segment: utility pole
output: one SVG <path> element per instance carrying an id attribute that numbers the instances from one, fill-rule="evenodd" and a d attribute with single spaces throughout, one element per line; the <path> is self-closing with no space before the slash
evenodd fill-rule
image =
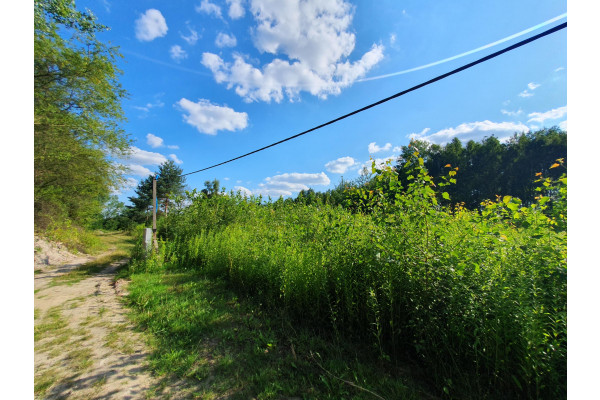
<path id="1" fill-rule="evenodd" d="M 156 173 L 153 177 L 153 223 L 152 227 L 153 237 L 153 246 L 155 250 L 158 250 L 157 235 L 157 215 L 156 217 L 157 209 L 157 180 L 158 176 Z"/>

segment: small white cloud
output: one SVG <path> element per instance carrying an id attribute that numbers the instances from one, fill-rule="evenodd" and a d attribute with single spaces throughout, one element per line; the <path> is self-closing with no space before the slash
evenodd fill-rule
<path id="1" fill-rule="evenodd" d="M 483 121 L 464 123 L 456 127 L 443 129 L 430 135 L 420 134 L 411 134 L 409 137 L 413 139 L 425 140 L 437 144 L 444 144 L 450 141 L 456 137 L 463 141 L 473 140 L 477 141 L 482 139 L 486 136 L 495 136 L 501 141 L 509 139 L 516 133 L 530 131 L 529 127 L 521 123 L 507 122 L 500 122 L 498 123 L 487 120 Z"/>
<path id="2" fill-rule="evenodd" d="M 391 143 L 387 143 L 383 146 L 381 147 L 376 145 L 376 142 L 373 142 L 368 145 L 368 150 L 370 154 L 373 154 L 384 151 L 388 151 L 392 148 L 392 144 Z"/>
<path id="3" fill-rule="evenodd" d="M 184 162 L 180 160 L 176 155 L 177 154 L 170 154 L 169 157 L 177 164 L 181 164 Z"/>
<path id="4" fill-rule="evenodd" d="M 187 58 L 188 56 L 185 50 L 183 50 L 181 46 L 177 45 L 175 45 L 170 48 L 170 55 L 173 60 L 177 62 L 179 62 L 182 60 Z"/>
<path id="5" fill-rule="evenodd" d="M 520 109 L 517 111 L 510 111 L 502 109 L 501 112 L 502 114 L 514 117 L 521 115 L 523 113 L 522 109 Z"/>
<path id="6" fill-rule="evenodd" d="M 237 41 L 234 35 L 230 35 L 220 32 L 217 36 L 215 43 L 217 46 L 221 48 L 226 47 L 234 47 L 237 45 Z"/>
<path id="7" fill-rule="evenodd" d="M 124 159 L 132 162 L 136 164 L 145 165 L 159 165 L 167 161 L 167 158 L 163 155 L 159 153 L 151 152 L 139 149 L 138 147 L 132 145 L 131 150 L 131 154 Z"/>
<path id="8" fill-rule="evenodd" d="M 518 94 L 519 97 L 526 98 L 533 96 L 534 94 L 529 92 L 528 90 L 524 90 L 524 91 Z"/>
<path id="9" fill-rule="evenodd" d="M 201 99 L 197 102 L 193 102 L 187 99 L 183 98 L 176 104 L 188 113 L 184 118 L 185 122 L 195 127 L 199 132 L 214 135 L 221 130 L 235 131 L 246 128 L 248 124 L 248 114 L 244 112 L 237 112 L 229 107 L 216 105 L 205 99 Z"/>
<path id="10" fill-rule="evenodd" d="M 137 164 L 128 164 L 124 166 L 129 170 L 125 173 L 129 174 L 142 177 L 145 177 L 152 174 L 152 172 L 147 168 Z"/>
<path id="11" fill-rule="evenodd" d="M 541 86 L 540 84 L 537 84 L 533 82 L 532 82 L 528 84 L 528 88 L 531 90 L 534 90 Z"/>
<path id="12" fill-rule="evenodd" d="M 543 113 L 535 112 L 528 114 L 529 119 L 528 122 L 536 122 L 542 124 L 547 120 L 555 120 L 561 118 L 567 114 L 567 106 L 563 106 L 555 109 L 553 109 Z"/>
<path id="13" fill-rule="evenodd" d="M 348 169 L 356 163 L 352 157 L 346 156 L 347 157 L 342 157 L 335 160 L 329 162 L 325 164 L 325 167 L 328 172 L 337 173 L 342 174 L 340 173 L 345 173 Z"/>
<path id="14" fill-rule="evenodd" d="M 226 0 L 226 1 L 229 6 L 228 14 L 231 19 L 238 19 L 244 16 L 245 12 L 243 5 L 242 7 L 243 0 Z"/>
<path id="15" fill-rule="evenodd" d="M 135 21 L 135 30 L 136 38 L 141 41 L 151 41 L 158 37 L 162 37 L 166 35 L 168 28 L 165 19 L 159 10 L 153 9 L 149 9 Z"/>
<path id="16" fill-rule="evenodd" d="M 325 186 L 330 184 L 331 182 L 327 175 L 323 172 L 319 173 L 286 173 L 266 178 L 264 183 L 259 184 L 259 188 L 253 191 L 253 193 L 274 197 L 285 196 L 289 196 L 302 190 L 307 190 L 312 186 Z"/>
<path id="17" fill-rule="evenodd" d="M 189 45 L 193 46 L 198 41 L 199 37 L 199 36 L 196 30 L 195 30 L 189 26 L 187 27 L 189 32 L 187 36 L 181 33 L 180 34 L 181 38 L 189 44 Z"/>
<path id="18" fill-rule="evenodd" d="M 249 197 L 251 197 L 253 193 L 252 192 L 251 190 L 242 186 L 234 186 L 234 191 L 237 192 L 239 191 L 240 192 L 242 196 Z"/>
<path id="19" fill-rule="evenodd" d="M 222 18 L 221 9 L 220 7 L 213 3 L 212 3 L 208 0 L 202 0 L 200 6 L 195 6 L 195 10 L 200 13 L 204 13 L 209 15 L 214 14 L 217 18 Z"/>
<path id="20" fill-rule="evenodd" d="M 567 120 L 565 120 L 560 123 L 559 124 L 559 128 L 565 131 L 567 131 Z"/>
<path id="21" fill-rule="evenodd" d="M 113 194 L 120 195 L 123 193 L 133 189 L 137 186 L 138 182 L 135 178 L 131 177 L 127 177 L 123 183 L 117 188 L 113 188 L 112 193 Z"/>
<path id="22" fill-rule="evenodd" d="M 163 146 L 163 142 L 164 143 L 163 139 L 151 133 L 146 134 L 147 144 L 149 145 L 153 148 L 157 148 Z"/>
<path id="23" fill-rule="evenodd" d="M 566 68 L 562 67 L 559 67 L 555 69 L 554 72 L 558 72 L 563 70 Z"/>
<path id="24" fill-rule="evenodd" d="M 170 149 L 179 149 L 179 146 L 177 145 L 167 145 L 166 147 Z"/>
<path id="25" fill-rule="evenodd" d="M 396 35 L 397 34 L 394 33 L 390 34 L 390 39 L 389 37 L 390 45 L 394 45 L 396 41 Z"/>

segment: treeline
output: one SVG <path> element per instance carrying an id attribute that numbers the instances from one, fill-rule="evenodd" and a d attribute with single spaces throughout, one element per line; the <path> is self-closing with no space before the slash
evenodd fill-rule
<path id="1" fill-rule="evenodd" d="M 120 101 L 127 95 L 118 80 L 121 73 L 116 67 L 116 60 L 120 55 L 115 48 L 100 42 L 96 37 L 96 33 L 108 29 L 97 22 L 93 14 L 76 10 L 73 0 L 35 0 L 34 5 L 34 218 L 36 230 L 40 231 L 60 229 L 73 226 L 88 227 L 97 219 L 112 191 L 120 185 L 123 169 L 112 159 L 128 152 L 130 141 L 119 125 L 124 119 Z"/>
<path id="2" fill-rule="evenodd" d="M 556 170 L 548 168 L 558 159 L 562 159 L 566 166 L 567 154 L 567 132 L 553 127 L 528 133 L 516 134 L 504 143 L 493 137 L 488 137 L 478 142 L 472 140 L 464 144 L 457 138 L 445 145 L 432 144 L 426 141 L 414 140 L 408 145 L 401 147 L 401 154 L 394 166 L 402 187 L 408 187 L 410 174 L 406 164 L 413 153 L 417 150 L 424 162 L 424 166 L 433 179 L 437 180 L 447 173 L 446 165 L 451 165 L 457 174 L 452 178 L 460 183 L 444 189 L 454 203 L 461 203 L 469 209 L 478 209 L 483 201 L 506 195 L 520 198 L 525 204 L 533 203 L 536 195 L 534 179 L 538 172 L 556 179 L 560 175 Z M 349 200 L 346 192 L 349 187 L 361 187 L 368 188 L 372 185 L 370 172 L 354 180 L 339 183 L 337 187 L 321 193 L 312 189 L 301 191 L 293 201 L 305 204 L 326 204 L 347 206 Z M 441 188 L 432 188 L 439 192 Z"/>

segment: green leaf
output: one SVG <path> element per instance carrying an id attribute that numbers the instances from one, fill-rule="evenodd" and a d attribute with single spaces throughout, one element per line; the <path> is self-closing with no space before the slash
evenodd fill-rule
<path id="1" fill-rule="evenodd" d="M 447 192 L 443 192 L 442 195 L 443 198 L 447 200 L 450 200 L 450 197 L 448 193 Z"/>
<path id="2" fill-rule="evenodd" d="M 509 195 L 503 197 L 503 202 L 506 204 L 508 204 L 512 198 L 512 196 L 507 196 Z"/>

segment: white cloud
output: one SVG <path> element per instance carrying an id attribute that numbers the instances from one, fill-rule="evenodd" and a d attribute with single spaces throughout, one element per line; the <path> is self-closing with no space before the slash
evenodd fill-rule
<path id="1" fill-rule="evenodd" d="M 346 156 L 347 157 L 342 157 L 335 160 L 329 162 L 325 164 L 325 167 L 328 172 L 337 173 L 341 174 L 346 172 L 351 166 L 355 165 L 355 161 L 352 157 Z"/>
<path id="2" fill-rule="evenodd" d="M 563 130 L 567 131 L 567 120 L 565 120 L 560 123 L 559 124 L 559 128 Z"/>
<path id="3" fill-rule="evenodd" d="M 185 41 L 190 45 L 193 46 L 198 41 L 199 37 L 198 33 L 194 29 L 189 26 L 188 27 L 189 35 L 185 36 L 184 34 L 180 33 L 181 38 Z"/>
<path id="4" fill-rule="evenodd" d="M 161 138 L 151 133 L 146 134 L 147 144 L 151 146 L 153 148 L 157 148 L 163 146 L 164 142 L 165 141 Z"/>
<path id="5" fill-rule="evenodd" d="M 421 134 L 412 134 L 408 137 L 412 139 L 426 140 L 432 143 L 439 144 L 444 144 L 456 137 L 463 141 L 473 140 L 478 141 L 484 137 L 493 135 L 500 140 L 506 140 L 516 133 L 529 131 L 528 127 L 522 123 L 506 122 L 501 122 L 497 123 L 487 120 L 475 122 L 464 123 L 454 128 L 446 128 L 429 135 Z"/>
<path id="6" fill-rule="evenodd" d="M 502 114 L 514 117 L 521 115 L 523 113 L 522 109 L 520 109 L 517 111 L 509 111 L 502 109 L 501 112 Z"/>
<path id="7" fill-rule="evenodd" d="M 129 177 L 125 179 L 125 181 L 117 188 L 113 188 L 112 193 L 113 194 L 121 195 L 122 193 L 133 189 L 137 186 L 138 182 L 135 178 Z"/>
<path id="8" fill-rule="evenodd" d="M 145 165 L 159 165 L 168 160 L 164 155 L 159 153 L 151 152 L 139 149 L 138 147 L 132 146 L 130 155 L 126 157 L 127 160 L 132 162 L 136 164 Z"/>
<path id="9" fill-rule="evenodd" d="M 251 190 L 246 188 L 242 186 L 234 186 L 234 191 L 236 192 L 240 191 L 241 195 L 247 197 L 251 197 L 253 193 L 252 192 Z"/>
<path id="10" fill-rule="evenodd" d="M 170 48 L 170 55 L 173 60 L 177 62 L 179 62 L 184 59 L 188 57 L 187 53 L 183 50 L 181 46 L 177 45 L 175 45 Z"/>
<path id="11" fill-rule="evenodd" d="M 282 196 L 289 196 L 302 190 L 307 190 L 313 186 L 328 186 L 331 182 L 327 175 L 323 172 L 318 173 L 286 173 L 266 178 L 253 193 L 265 196 L 277 197 Z"/>
<path id="12" fill-rule="evenodd" d="M 393 155 L 383 158 L 370 159 L 370 160 L 363 163 L 360 168 L 360 172 L 366 168 L 369 174 L 370 172 L 371 174 L 371 169 L 373 161 L 375 162 L 376 167 L 380 168 L 384 166 L 389 162 L 387 161 L 391 161 L 391 166 L 394 166 L 395 161 L 399 158 L 397 157 L 399 156 Z"/>
<path id="13" fill-rule="evenodd" d="M 534 94 L 529 92 L 528 90 L 524 90 L 524 91 L 519 93 L 518 96 L 520 97 L 527 98 L 533 96 Z"/>
<path id="14" fill-rule="evenodd" d="M 169 157 L 177 164 L 181 164 L 184 162 L 180 160 L 176 155 L 177 154 L 170 154 Z"/>
<path id="15" fill-rule="evenodd" d="M 387 143 L 383 146 L 381 147 L 376 145 L 376 142 L 370 142 L 368 146 L 368 150 L 370 154 L 372 154 L 384 151 L 388 151 L 392 148 L 392 144 L 391 143 Z"/>
<path id="16" fill-rule="evenodd" d="M 147 113 L 153 108 L 159 108 L 164 106 L 164 104 L 162 101 L 158 100 L 157 100 L 153 103 L 147 103 L 146 105 L 142 106 L 134 106 L 132 107 L 145 113 Z"/>
<path id="17" fill-rule="evenodd" d="M 376 43 L 359 59 L 352 62 L 348 59 L 355 47 L 355 35 L 350 30 L 353 9 L 351 5 L 341 0 L 324 2 L 316 0 L 295 0 L 284 2 L 268 0 L 253 0 L 250 5 L 256 24 L 253 30 L 254 45 L 262 53 L 269 53 L 277 56 L 268 64 L 258 67 L 246 62 L 245 55 L 235 54 L 232 62 L 225 62 L 220 56 L 210 53 L 204 53 L 202 63 L 213 72 L 215 79 L 218 83 L 226 83 L 228 88 L 235 88 L 236 93 L 247 101 L 281 101 L 285 95 L 293 102 L 303 90 L 321 98 L 341 93 L 342 89 L 349 86 L 383 59 L 384 46 Z"/>
<path id="18" fill-rule="evenodd" d="M 562 67 L 559 67 L 555 69 L 554 72 L 558 72 L 563 70 L 566 68 Z"/>
<path id="19" fill-rule="evenodd" d="M 220 7 L 213 3 L 212 3 L 208 0 L 202 0 L 200 6 L 195 6 L 195 10 L 200 13 L 205 13 L 209 15 L 214 14 L 217 18 L 222 18 L 221 9 Z"/>
<path id="20" fill-rule="evenodd" d="M 179 146 L 177 145 L 167 145 L 166 147 L 170 149 L 179 149 Z"/>
<path id="21" fill-rule="evenodd" d="M 133 175 L 143 177 L 145 177 L 152 174 L 152 172 L 147 168 L 137 164 L 128 164 L 124 166 L 128 169 L 127 173 Z"/>
<path id="22" fill-rule="evenodd" d="M 220 32 L 217 36 L 215 43 L 218 47 L 222 48 L 223 47 L 234 47 L 237 45 L 237 41 L 234 35 L 230 35 Z"/>
<path id="23" fill-rule="evenodd" d="M 212 103 L 208 100 L 202 99 L 195 103 L 189 100 L 183 98 L 176 104 L 189 114 L 184 115 L 184 121 L 195 127 L 199 132 L 214 135 L 221 130 L 235 131 L 246 128 L 248 124 L 248 114 L 244 112 L 237 112 L 230 108 L 225 106 L 220 106 Z"/>
<path id="24" fill-rule="evenodd" d="M 245 12 L 243 5 L 242 7 L 243 0 L 226 0 L 226 2 L 229 6 L 229 9 L 228 14 L 231 19 L 238 19 L 244 16 Z"/>
<path id="25" fill-rule="evenodd" d="M 547 120 L 555 120 L 561 118 L 567 114 L 567 106 L 563 106 L 555 109 L 553 109 L 543 113 L 535 112 L 528 114 L 529 119 L 528 122 L 536 122 L 542 124 Z"/>
<path id="26" fill-rule="evenodd" d="M 534 90 L 541 86 L 540 84 L 537 84 L 533 82 L 532 82 L 528 84 L 528 88 L 531 90 Z"/>
<path id="27" fill-rule="evenodd" d="M 389 37 L 390 45 L 394 45 L 396 41 L 397 38 L 395 33 L 391 33 L 393 34 L 390 34 L 390 39 Z"/>
<path id="28" fill-rule="evenodd" d="M 159 10 L 153 9 L 149 9 L 135 21 L 135 30 L 136 38 L 141 41 L 151 41 L 158 37 L 162 37 L 166 35 L 168 28 L 165 19 Z"/>

